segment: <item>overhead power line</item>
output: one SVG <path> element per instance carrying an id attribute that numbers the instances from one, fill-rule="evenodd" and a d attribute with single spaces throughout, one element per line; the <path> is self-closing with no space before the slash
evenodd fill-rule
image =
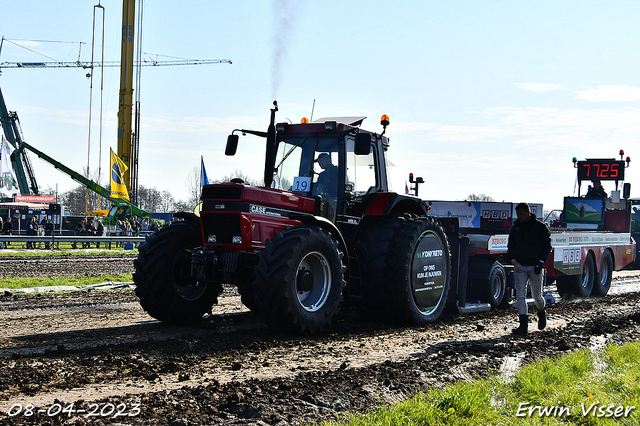
<path id="1" fill-rule="evenodd" d="M 5 68 L 71 68 L 76 67 L 86 69 L 90 69 L 103 67 L 121 67 L 121 61 L 90 62 L 86 61 L 75 61 L 73 62 L 0 62 L 0 69 Z M 187 59 L 183 60 L 160 61 L 146 60 L 138 63 L 134 63 L 134 66 L 160 66 L 183 65 L 197 65 L 218 64 L 225 63 L 232 64 L 232 61 L 227 59 L 203 60 L 194 59 L 194 60 Z"/>

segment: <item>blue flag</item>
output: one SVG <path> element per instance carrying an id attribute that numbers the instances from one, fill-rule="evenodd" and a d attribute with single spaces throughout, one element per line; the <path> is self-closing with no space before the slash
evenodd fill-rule
<path id="1" fill-rule="evenodd" d="M 201 169 L 200 184 L 202 188 L 205 185 L 209 184 L 209 182 L 204 164 L 203 160 L 203 156 L 201 156 Z"/>

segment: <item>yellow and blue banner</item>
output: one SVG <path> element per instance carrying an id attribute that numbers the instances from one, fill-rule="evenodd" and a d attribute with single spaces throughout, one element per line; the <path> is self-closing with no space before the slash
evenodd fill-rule
<path id="1" fill-rule="evenodd" d="M 116 155 L 111 148 L 110 172 L 111 180 L 111 197 L 116 198 L 121 198 L 130 201 L 127 187 L 123 178 L 124 173 L 128 170 L 128 166 Z"/>

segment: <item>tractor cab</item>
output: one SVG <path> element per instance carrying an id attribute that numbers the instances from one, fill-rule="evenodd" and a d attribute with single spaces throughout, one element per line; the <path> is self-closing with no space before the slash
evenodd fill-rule
<path id="1" fill-rule="evenodd" d="M 267 137 L 267 152 L 265 170 L 272 170 L 272 174 L 265 173 L 265 186 L 314 198 L 320 215 L 335 223 L 339 215 L 348 213 L 358 201 L 362 201 L 367 195 L 381 191 L 388 192 L 387 177 L 387 165 L 384 153 L 388 146 L 388 140 L 384 135 L 363 131 L 360 127 L 366 116 L 356 117 L 327 117 L 310 122 L 304 117 L 300 124 L 282 123 L 275 124 L 273 133 L 263 133 L 244 130 L 238 130 L 244 134 L 248 133 Z M 228 140 L 226 154 L 233 155 L 238 142 L 237 135 L 232 134 Z M 380 121 L 384 128 L 390 123 L 387 115 Z"/>

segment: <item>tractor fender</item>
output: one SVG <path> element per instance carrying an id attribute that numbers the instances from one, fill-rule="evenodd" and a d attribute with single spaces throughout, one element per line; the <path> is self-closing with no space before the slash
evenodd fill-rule
<path id="1" fill-rule="evenodd" d="M 372 199 L 367 208 L 364 216 L 381 216 L 385 217 L 395 213 L 405 213 L 414 214 L 420 216 L 428 216 L 428 208 L 424 202 L 420 199 L 412 196 L 408 196 L 395 193 L 385 192 L 379 192 L 374 194 Z"/>
<path id="2" fill-rule="evenodd" d="M 183 219 L 189 222 L 194 222 L 200 224 L 200 217 L 194 213 L 190 212 L 177 212 L 172 216 Z"/>
<path id="3" fill-rule="evenodd" d="M 344 253 L 343 261 L 348 271 L 350 267 L 349 262 L 349 250 L 342 234 L 334 223 L 323 217 L 319 216 L 300 214 L 294 214 L 289 217 L 290 219 L 297 220 L 306 225 L 310 225 L 325 229 L 335 238 L 338 243 L 339 247 Z M 348 284 L 348 280 L 349 272 L 344 274 Z"/>

